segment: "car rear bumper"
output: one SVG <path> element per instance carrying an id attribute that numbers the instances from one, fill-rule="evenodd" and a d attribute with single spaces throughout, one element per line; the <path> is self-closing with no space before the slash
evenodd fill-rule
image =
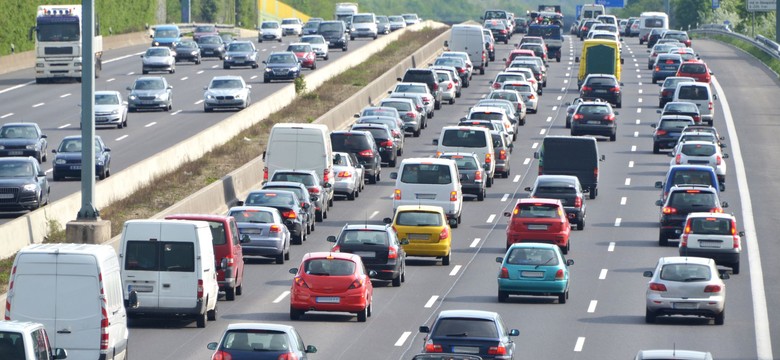
<path id="1" fill-rule="evenodd" d="M 442 257 L 448 255 L 451 251 L 451 247 L 449 243 L 445 242 L 429 243 L 417 242 L 413 242 L 402 246 L 407 256 L 432 257 Z"/>
<path id="2" fill-rule="evenodd" d="M 291 308 L 306 311 L 322 311 L 345 312 L 357 312 L 361 311 L 367 307 L 368 301 L 362 292 L 357 292 L 345 294 L 322 293 L 312 290 L 305 292 L 297 291 L 293 291 L 291 295 Z M 339 297 L 339 303 L 328 303 L 318 302 L 317 298 Z"/>
<path id="3" fill-rule="evenodd" d="M 504 279 L 500 278 L 498 280 L 498 289 L 515 295 L 527 295 L 546 296 L 557 295 L 564 292 L 568 286 L 568 280 L 554 280 L 552 281 L 536 280 Z"/>
<path id="4" fill-rule="evenodd" d="M 611 136 L 616 134 L 617 125 L 597 125 L 581 124 L 577 122 L 573 122 L 571 128 L 573 133 L 575 131 L 580 135 L 594 135 Z"/>
<path id="5" fill-rule="evenodd" d="M 516 233 L 507 233 L 507 246 L 515 243 L 530 242 L 548 243 L 560 246 L 565 246 L 568 242 L 568 234 L 561 232 L 557 233 L 521 232 Z"/>
<path id="6" fill-rule="evenodd" d="M 691 256 L 709 258 L 713 259 L 718 265 L 726 265 L 738 263 L 740 258 L 740 253 L 731 248 L 723 249 L 703 249 L 701 248 L 679 247 L 679 256 Z"/>

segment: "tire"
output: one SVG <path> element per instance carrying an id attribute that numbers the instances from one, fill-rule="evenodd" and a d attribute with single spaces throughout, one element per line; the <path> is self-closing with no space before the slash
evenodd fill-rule
<path id="1" fill-rule="evenodd" d="M 736 262 L 731 265 L 733 275 L 734 273 L 735 275 L 740 273 L 740 262 Z"/>
<path id="2" fill-rule="evenodd" d="M 342 48 L 343 53 L 344 52 L 348 51 L 348 46 L 347 48 L 346 46 Z"/>
<path id="3" fill-rule="evenodd" d="M 315 212 L 315 221 L 317 222 L 321 222 L 325 219 L 324 218 L 323 214 L 324 215 L 322 211 L 317 211 L 319 212 Z"/>
<path id="4" fill-rule="evenodd" d="M 568 298 L 568 289 L 562 293 L 558 295 L 558 303 L 561 304 L 565 304 Z"/>
<path id="5" fill-rule="evenodd" d="M 591 199 L 595 199 L 597 197 L 598 193 L 598 188 L 595 186 L 594 186 L 590 188 L 589 198 Z"/>
<path id="6" fill-rule="evenodd" d="M 566 255 L 567 254 L 569 253 L 570 249 L 570 240 L 567 240 L 566 246 L 562 248 L 561 249 L 562 254 Z"/>
<path id="7" fill-rule="evenodd" d="M 621 107 L 622 109 L 622 99 L 621 101 L 616 103 L 616 108 L 620 109 Z"/>
<path id="8" fill-rule="evenodd" d="M 397 163 L 397 159 L 394 159 L 389 162 L 389 167 L 393 167 L 392 168 L 396 167 Z"/>
<path id="9" fill-rule="evenodd" d="M 453 98 L 451 98 L 448 103 L 451 104 L 449 105 L 455 104 L 455 99 Z"/>
<path id="10" fill-rule="evenodd" d="M 284 255 L 284 260 L 289 260 L 290 258 L 290 254 L 289 249 Z"/>
<path id="11" fill-rule="evenodd" d="M 665 234 L 661 233 L 659 233 L 659 246 L 665 247 L 668 246 L 668 238 Z"/>
<path id="12" fill-rule="evenodd" d="M 657 84 L 657 79 L 653 78 L 652 80 L 652 84 Z"/>
<path id="13" fill-rule="evenodd" d="M 263 82 L 266 83 L 270 83 L 271 81 L 270 79 L 266 78 L 264 78 Z"/>
<path id="14" fill-rule="evenodd" d="M 106 168 L 104 167 L 103 171 L 99 174 L 98 175 L 99 180 L 103 180 L 107 177 Z"/>
<path id="15" fill-rule="evenodd" d="M 421 129 L 419 129 L 413 132 L 413 137 L 419 137 L 421 133 Z"/>
<path id="16" fill-rule="evenodd" d="M 484 75 L 485 74 L 485 70 L 484 66 L 480 68 L 480 75 Z"/>
<path id="17" fill-rule="evenodd" d="M 290 307 L 290 320 L 291 320 L 295 321 L 300 319 L 300 318 L 305 312 L 301 310 L 293 309 L 295 308 Z"/>
<path id="18" fill-rule="evenodd" d="M 376 174 L 368 178 L 368 183 L 371 184 L 376 184 L 377 182 L 377 178 Z"/>
<path id="19" fill-rule="evenodd" d="M 217 320 L 217 311 L 218 311 L 217 307 L 217 303 L 215 301 L 215 304 L 214 309 L 210 310 L 207 311 L 207 318 L 209 321 L 213 321 Z"/>
<path id="20" fill-rule="evenodd" d="M 200 314 L 196 316 L 196 326 L 199 328 L 205 328 L 206 326 L 207 319 L 207 315 L 205 312 L 202 314 Z"/>
<path id="21" fill-rule="evenodd" d="M 350 200 L 355 200 L 357 192 L 358 191 L 354 191 L 348 194 L 347 195 L 347 199 Z"/>
<path id="22" fill-rule="evenodd" d="M 494 179 L 493 177 L 488 177 L 486 182 L 486 186 L 488 187 L 492 187 Z"/>
<path id="23" fill-rule="evenodd" d="M 209 113 L 209 112 L 213 112 L 213 109 L 211 108 L 207 108 L 209 107 L 204 106 L 204 112 Z"/>
<path id="24" fill-rule="evenodd" d="M 582 219 L 577 222 L 577 230 L 583 230 L 585 227 L 585 223 L 584 219 Z"/>
<path id="25" fill-rule="evenodd" d="M 470 86 L 470 82 L 467 78 L 467 80 L 464 80 L 463 83 L 462 87 L 464 88 L 468 88 Z M 459 93 L 458 95 L 455 96 L 460 97 Z"/>
<path id="26" fill-rule="evenodd" d="M 658 144 L 654 144 L 653 147 L 653 154 L 659 154 L 660 152 L 660 146 Z"/>
<path id="27" fill-rule="evenodd" d="M 612 141 L 616 141 L 616 134 L 611 134 L 609 138 L 611 142 Z"/>
<path id="28" fill-rule="evenodd" d="M 571 120 L 569 119 L 570 120 L 566 120 L 565 127 L 566 129 L 570 129 L 571 127 Z"/>
<path id="29" fill-rule="evenodd" d="M 485 197 L 485 191 L 483 188 L 483 190 L 478 193 L 480 194 L 477 194 L 477 200 L 480 201 L 484 201 Z"/>
<path id="30" fill-rule="evenodd" d="M 64 179 L 62 176 L 58 176 L 56 173 L 53 173 L 53 180 L 56 181 L 61 181 Z"/>
<path id="31" fill-rule="evenodd" d="M 275 263 L 278 264 L 284 264 L 285 258 L 285 254 L 283 253 L 278 255 L 277 255 L 275 259 Z"/>
<path id="32" fill-rule="evenodd" d="M 361 311 L 357 313 L 357 321 L 360 322 L 366 322 L 368 315 L 368 308 L 370 304 L 369 302 L 369 305 L 365 306 L 367 307 Z"/>
<path id="33" fill-rule="evenodd" d="M 292 243 L 297 245 L 301 245 L 303 242 L 303 234 L 300 235 L 292 237 Z"/>
<path id="34" fill-rule="evenodd" d="M 646 323 L 650 324 L 655 323 L 656 316 L 655 312 L 652 311 L 648 309 L 646 309 L 645 319 L 645 323 Z"/>
<path id="35" fill-rule="evenodd" d="M 226 295 L 225 297 L 227 301 L 234 301 L 236 296 L 236 288 L 234 287 L 228 287 L 226 290 Z"/>
<path id="36" fill-rule="evenodd" d="M 324 60 L 327 60 L 325 61 L 329 60 L 329 55 L 326 55 L 324 58 Z"/>
<path id="37" fill-rule="evenodd" d="M 434 101 L 434 109 L 437 110 L 441 109 L 441 101 Z"/>
<path id="38" fill-rule="evenodd" d="M 392 279 L 392 286 L 395 287 L 400 287 L 401 285 L 401 276 L 399 273 L 399 276 L 395 278 Z"/>
<path id="39" fill-rule="evenodd" d="M 508 293 L 504 291 L 498 290 L 498 302 L 501 303 L 507 302 L 509 297 Z"/>
<path id="40" fill-rule="evenodd" d="M 721 313 L 715 315 L 714 320 L 714 324 L 717 325 L 723 325 L 725 321 L 725 307 Z"/>

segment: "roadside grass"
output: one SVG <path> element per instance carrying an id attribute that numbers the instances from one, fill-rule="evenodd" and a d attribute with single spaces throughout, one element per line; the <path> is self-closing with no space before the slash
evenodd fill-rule
<path id="1" fill-rule="evenodd" d="M 761 61 L 776 73 L 780 75 L 780 61 L 771 56 L 751 43 L 737 38 L 721 35 L 702 35 L 700 34 L 696 37 L 713 39 L 736 47 L 745 51 Z"/>
<path id="2" fill-rule="evenodd" d="M 426 28 L 417 32 L 408 32 L 382 50 L 359 65 L 327 81 L 314 91 L 306 91 L 292 103 L 280 111 L 271 115 L 263 121 L 242 132 L 225 144 L 213 150 L 199 159 L 185 163 L 173 172 L 159 177 L 152 181 L 150 185 L 140 189 L 133 194 L 100 210 L 101 218 L 111 221 L 111 235 L 115 236 L 120 234 L 125 221 L 132 219 L 141 219 L 148 218 L 173 205 L 196 191 L 221 178 L 244 164 L 261 155 L 265 148 L 270 129 L 274 124 L 284 122 L 312 122 L 331 109 L 351 96 L 359 89 L 372 81 L 442 33 L 446 28 L 435 29 Z M 65 242 L 65 232 L 63 226 L 53 220 L 49 225 L 48 234 L 44 242 Z M 14 257 L 0 260 L 0 289 L 6 289 Z"/>

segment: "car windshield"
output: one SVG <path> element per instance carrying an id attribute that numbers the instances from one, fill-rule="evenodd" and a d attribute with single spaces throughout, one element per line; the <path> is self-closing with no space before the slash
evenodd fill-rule
<path id="1" fill-rule="evenodd" d="M 297 62 L 297 60 L 294 55 L 290 54 L 273 54 L 269 56 L 267 63 L 272 64 L 288 64 Z"/>
<path id="2" fill-rule="evenodd" d="M 264 29 L 275 29 L 279 28 L 279 24 L 276 22 L 265 22 L 261 24 L 261 28 Z"/>
<path id="3" fill-rule="evenodd" d="M 524 203 L 515 208 L 514 213 L 514 217 L 521 218 L 560 218 L 560 210 L 558 206 L 553 204 L 529 203 Z"/>
<path id="4" fill-rule="evenodd" d="M 0 138 L 9 139 L 34 139 L 38 138 L 38 134 L 34 127 L 30 126 L 3 126 L 0 130 Z"/>
<path id="5" fill-rule="evenodd" d="M 119 97 L 115 94 L 96 94 L 95 97 L 95 104 L 98 105 L 116 105 L 120 104 L 120 102 Z"/>
<path id="6" fill-rule="evenodd" d="M 176 44 L 176 48 L 193 48 L 197 47 L 197 43 L 196 43 L 193 41 L 183 41 Z"/>
<path id="7" fill-rule="evenodd" d="M 249 52 L 253 51 L 252 45 L 248 43 L 231 43 L 228 47 L 227 51 L 234 52 Z"/>
<path id="8" fill-rule="evenodd" d="M 325 43 L 323 38 L 319 36 L 315 36 L 311 37 L 305 37 L 300 40 L 311 44 L 323 44 Z"/>
<path id="9" fill-rule="evenodd" d="M 288 46 L 287 51 L 296 52 L 311 52 L 311 49 L 309 45 L 295 44 Z"/>
<path id="10" fill-rule="evenodd" d="M 679 282 L 706 281 L 711 280 L 711 272 L 709 266 L 697 264 L 667 264 L 662 267 L 660 275 L 660 279 L 663 280 Z"/>
<path id="11" fill-rule="evenodd" d="M 390 16 L 389 19 L 392 22 L 404 22 L 404 21 L 403 17 L 397 16 Z"/>
<path id="12" fill-rule="evenodd" d="M 170 54 L 169 49 L 165 48 L 155 48 L 151 49 L 147 49 L 146 56 L 167 56 Z"/>
<path id="13" fill-rule="evenodd" d="M 163 81 L 152 79 L 148 80 L 137 80 L 133 88 L 137 90 L 161 90 L 165 88 Z"/>
<path id="14" fill-rule="evenodd" d="M 319 31 L 320 33 L 331 32 L 343 32 L 342 27 L 340 24 L 336 23 L 321 23 L 319 27 Z"/>
<path id="15" fill-rule="evenodd" d="M 396 225 L 403 226 L 442 226 L 443 224 L 442 216 L 440 213 L 423 211 L 402 211 L 404 212 L 399 212 L 395 220 Z"/>
<path id="16" fill-rule="evenodd" d="M 690 156 L 710 156 L 716 153 L 715 145 L 705 144 L 684 144 L 681 149 L 681 153 Z"/>
<path id="17" fill-rule="evenodd" d="M 253 210 L 247 209 L 245 210 L 236 210 L 230 211 L 228 215 L 234 217 L 237 222 L 258 223 L 274 223 L 274 217 L 272 213 L 268 211 L 260 210 Z"/>
<path id="18" fill-rule="evenodd" d="M 80 138 L 73 139 L 64 139 L 58 148 L 58 152 L 80 152 L 82 149 L 82 142 Z M 96 154 L 102 151 L 100 144 L 96 140 L 94 145 Z"/>
<path id="19" fill-rule="evenodd" d="M 27 178 L 35 176 L 34 171 L 34 167 L 30 162 L 24 161 L 15 161 L 11 162 L 4 162 L 0 163 L 0 178 L 7 178 L 22 177 Z"/>
<path id="20" fill-rule="evenodd" d="M 357 131 L 366 131 L 371 133 L 375 140 L 383 140 L 387 139 L 391 137 L 388 133 L 386 129 L 374 127 L 353 127 L 352 130 Z"/>
<path id="21" fill-rule="evenodd" d="M 450 170 L 450 167 L 442 164 L 405 164 L 402 168 L 400 180 L 402 183 L 417 184 L 449 184 L 453 181 Z"/>
<path id="22" fill-rule="evenodd" d="M 228 350 L 227 353 L 240 356 L 244 356 L 253 357 L 252 353 L 261 352 L 285 352 L 289 351 L 291 344 L 285 332 L 261 329 L 237 329 L 227 331 L 220 346 L 220 350 Z M 237 355 L 239 354 L 247 354 L 245 355 Z"/>
<path id="23" fill-rule="evenodd" d="M 374 20 L 372 16 L 370 15 L 353 15 L 352 20 L 353 24 L 358 23 L 372 23 Z"/>
<path id="24" fill-rule="evenodd" d="M 732 223 L 731 219 L 714 217 L 695 217 L 690 219 L 691 233 L 707 235 L 729 235 L 736 234 L 736 230 L 732 228 L 733 223 Z"/>
<path id="25" fill-rule="evenodd" d="M 312 259 L 305 262 L 303 266 L 303 269 L 306 274 L 318 276 L 349 276 L 355 274 L 356 265 L 353 261 L 340 259 Z"/>
<path id="26" fill-rule="evenodd" d="M 447 337 L 490 338 L 498 338 L 498 332 L 496 324 L 491 319 L 463 318 L 442 318 L 437 321 L 432 331 L 431 337 Z"/>
<path id="27" fill-rule="evenodd" d="M 178 36 L 178 32 L 177 30 L 169 29 L 160 29 L 155 31 L 154 37 L 157 38 L 173 38 Z"/>
<path id="28" fill-rule="evenodd" d="M 241 80 L 235 79 L 213 79 L 209 87 L 211 89 L 229 89 L 242 88 L 244 87 Z"/>
<path id="29" fill-rule="evenodd" d="M 256 205 L 273 206 L 291 207 L 295 205 L 295 195 L 290 192 L 280 192 L 272 192 L 250 193 L 245 202 L 245 205 L 250 206 Z"/>
<path id="30" fill-rule="evenodd" d="M 506 264 L 521 265 L 554 266 L 559 266 L 559 259 L 557 253 L 551 249 L 529 248 L 513 248 L 506 259 Z"/>
<path id="31" fill-rule="evenodd" d="M 293 24 L 298 24 L 298 20 L 296 19 L 283 19 L 282 21 L 282 25 L 288 24 L 286 25 Z"/>
<path id="32" fill-rule="evenodd" d="M 204 36 L 206 37 L 202 37 L 198 38 L 198 42 L 202 44 L 222 44 L 223 42 L 224 41 L 220 38 L 222 37 L 214 36 Z"/>

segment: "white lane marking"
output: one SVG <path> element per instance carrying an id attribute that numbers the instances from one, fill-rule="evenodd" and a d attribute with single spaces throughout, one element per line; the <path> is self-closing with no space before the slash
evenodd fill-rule
<path id="1" fill-rule="evenodd" d="M 290 291 L 285 291 L 280 295 L 274 300 L 273 299 L 273 303 L 278 303 L 280 302 L 290 294 Z"/>
<path id="2" fill-rule="evenodd" d="M 107 82 L 112 82 L 116 80 L 115 78 L 111 78 L 107 80 L 105 81 Z"/>
<path id="3" fill-rule="evenodd" d="M 546 133 L 546 129 L 541 129 L 539 134 L 542 135 L 544 135 Z"/>
<path id="4" fill-rule="evenodd" d="M 637 75 L 637 78 L 641 78 L 641 75 Z"/>
<path id="5" fill-rule="evenodd" d="M 477 246 L 477 245 L 481 240 L 481 238 L 475 238 L 469 246 L 471 248 L 473 248 Z"/>
<path id="6" fill-rule="evenodd" d="M 629 186 L 631 183 L 631 178 L 626 178 L 625 181 L 625 186 Z"/>
<path id="7" fill-rule="evenodd" d="M 198 105 L 204 102 L 204 100 L 202 99 L 194 103 L 196 105 Z"/>
<path id="8" fill-rule="evenodd" d="M 128 58 L 135 57 L 144 53 L 145 52 L 137 52 L 139 53 L 135 53 L 111 59 L 109 59 L 105 61 L 103 61 L 104 65 L 106 63 L 109 63 L 121 60 Z"/>
<path id="9" fill-rule="evenodd" d="M 71 96 L 71 93 L 68 93 L 61 95 L 60 98 L 65 98 Z"/>
<path id="10" fill-rule="evenodd" d="M 172 116 L 176 115 L 182 112 L 182 110 L 177 110 L 179 111 L 176 111 L 170 114 Z"/>
<path id="11" fill-rule="evenodd" d="M 45 173 L 49 173 L 53 171 L 53 169 L 49 169 L 45 171 Z"/>
<path id="12" fill-rule="evenodd" d="M 556 111 L 557 110 L 557 106 L 553 106 L 552 111 Z"/>
<path id="13" fill-rule="evenodd" d="M 591 300 L 587 310 L 588 313 L 593 313 L 595 312 L 598 301 L 596 300 Z"/>
<path id="14" fill-rule="evenodd" d="M 120 137 L 115 139 L 115 141 L 120 141 L 128 137 L 130 135 L 122 135 L 124 136 L 120 136 Z"/>
<path id="15" fill-rule="evenodd" d="M 204 70 L 198 70 L 200 71 L 196 72 L 196 74 L 200 74 L 204 73 Z"/>
<path id="16" fill-rule="evenodd" d="M 637 68 L 636 71 L 636 72 L 640 72 L 641 70 Z"/>
<path id="17" fill-rule="evenodd" d="M 634 132 L 634 137 L 638 137 L 639 136 L 639 132 L 637 131 Z"/>
<path id="18" fill-rule="evenodd" d="M 10 87 L 10 88 L 0 91 L 0 94 L 4 94 L 3 93 L 12 91 L 26 86 L 35 83 L 35 81 L 29 81 L 31 82 L 24 83 Z"/>
<path id="19" fill-rule="evenodd" d="M 770 334 L 769 319 L 767 306 L 763 272 L 752 207 L 745 167 L 734 122 L 726 96 L 717 79 L 713 77 L 712 83 L 720 96 L 719 100 L 722 107 L 732 148 L 731 154 L 734 162 L 740 197 L 740 204 L 742 211 L 742 216 L 746 237 L 753 307 L 754 326 L 756 337 L 757 359 L 772 359 L 772 343 Z"/>
<path id="20" fill-rule="evenodd" d="M 608 248 L 607 252 L 614 252 L 615 246 L 615 242 L 610 242 Z"/>
<path id="21" fill-rule="evenodd" d="M 635 161 L 629 161 L 628 166 L 629 168 L 633 168 L 635 163 L 633 162 Z"/>
<path id="22" fill-rule="evenodd" d="M 562 96 L 558 96 L 557 99 L 557 101 L 560 101 L 562 98 Z"/>
<path id="23" fill-rule="evenodd" d="M 136 72 L 132 71 L 126 74 L 127 76 L 131 76 L 135 74 L 135 73 Z"/>
<path id="24" fill-rule="evenodd" d="M 638 98 L 638 102 L 641 103 L 643 102 L 643 99 L 642 98 Z"/>
<path id="25" fill-rule="evenodd" d="M 528 165 L 530 163 L 531 159 L 529 158 L 525 158 L 525 161 L 524 159 L 523 165 Z"/>
<path id="26" fill-rule="evenodd" d="M 615 227 L 619 227 L 621 225 L 622 219 L 623 218 L 616 218 L 614 225 Z"/>
<path id="27" fill-rule="evenodd" d="M 449 276 L 454 276 L 458 273 L 462 266 L 460 265 L 455 265 L 452 270 L 449 274 Z"/>
<path id="28" fill-rule="evenodd" d="M 638 91 L 639 94 L 642 94 L 643 92 L 642 88 L 641 90 L 640 88 Z"/>
<path id="29" fill-rule="evenodd" d="M 5 114 L 1 116 L 0 115 L 0 119 L 3 119 L 14 115 L 14 113 L 9 113 Z"/>
<path id="30" fill-rule="evenodd" d="M 635 152 L 637 148 L 637 147 L 636 145 L 632 145 L 631 150 L 633 152 Z"/>
<path id="31" fill-rule="evenodd" d="M 152 122 L 144 126 L 146 127 L 150 127 L 156 125 L 154 124 L 158 124 L 156 122 Z"/>
<path id="32" fill-rule="evenodd" d="M 536 149 L 538 147 L 539 143 L 537 142 L 536 142 L 532 144 L 532 149 Z"/>
<path id="33" fill-rule="evenodd" d="M 568 83 L 569 80 L 567 79 L 565 79 L 563 80 L 564 84 Z"/>
<path id="34" fill-rule="evenodd" d="M 642 86 L 642 82 L 639 82 L 638 85 L 641 86 Z"/>
<path id="35" fill-rule="evenodd" d="M 638 125 L 642 124 L 641 123 L 641 120 L 640 119 L 636 119 L 636 122 L 634 122 Z"/>
<path id="36" fill-rule="evenodd" d="M 519 181 L 521 177 L 520 175 L 516 175 L 513 180 L 514 184 L 515 183 Z M 529 161 L 531 160 L 529 159 L 528 159 Z"/>
<path id="37" fill-rule="evenodd" d="M 637 63 L 635 63 L 635 66 L 637 67 L 640 65 Z"/>
<path id="38" fill-rule="evenodd" d="M 509 196 L 508 192 L 507 194 L 506 192 L 502 197 L 500 201 L 502 202 L 506 202 L 508 200 Z"/>
<path id="39" fill-rule="evenodd" d="M 375 216 L 379 214 L 379 211 L 374 211 L 369 217 L 369 219 L 373 219 Z"/>
<path id="40" fill-rule="evenodd" d="M 637 113 L 641 113 L 642 108 L 641 110 L 641 108 L 637 108 Z"/>
<path id="41" fill-rule="evenodd" d="M 395 343 L 394 346 L 398 347 L 403 346 L 405 342 L 411 334 L 411 332 L 409 331 L 404 331 L 399 338 Z"/>
<path id="42" fill-rule="evenodd" d="M 546 122 L 551 122 L 552 118 L 551 116 L 548 116 L 546 120 Z"/>
<path id="43" fill-rule="evenodd" d="M 495 220 L 496 216 L 495 214 L 490 214 L 486 221 L 486 223 L 491 223 Z"/>
<path id="44" fill-rule="evenodd" d="M 574 349 L 575 352 L 581 352 L 584 345 L 585 339 L 585 337 L 578 337 Z"/>
<path id="45" fill-rule="evenodd" d="M 69 127 L 72 124 L 68 123 L 58 127 L 58 129 L 61 129 Z"/>
<path id="46" fill-rule="evenodd" d="M 627 197 L 621 197 L 620 204 L 621 205 L 626 205 L 627 201 Z"/>
<path id="47" fill-rule="evenodd" d="M 566 89 L 564 86 L 562 89 L 561 87 L 561 92 L 565 92 L 566 90 Z"/>
<path id="48" fill-rule="evenodd" d="M 179 80 L 184 81 L 188 79 L 188 77 L 186 76 L 184 77 L 183 77 Z"/>
<path id="49" fill-rule="evenodd" d="M 570 73 L 566 73 L 566 75 L 564 76 L 569 77 L 570 75 Z"/>
<path id="50" fill-rule="evenodd" d="M 42 102 L 40 103 L 38 103 L 31 106 L 34 108 L 36 108 L 44 105 L 46 104 Z"/>
<path id="51" fill-rule="evenodd" d="M 213 69 L 215 69 L 219 67 L 219 65 L 214 65 L 210 67 Z"/>
<path id="52" fill-rule="evenodd" d="M 434 295 L 428 300 L 424 306 L 426 308 L 431 308 L 439 297 L 440 296 Z"/>
<path id="53" fill-rule="evenodd" d="M 601 269 L 599 276 L 599 280 L 603 280 L 606 279 L 607 273 L 608 273 L 608 269 Z"/>
<path id="54" fill-rule="evenodd" d="M 254 75 L 249 78 L 252 80 L 253 80 L 257 78 L 259 76 L 256 75 Z"/>

